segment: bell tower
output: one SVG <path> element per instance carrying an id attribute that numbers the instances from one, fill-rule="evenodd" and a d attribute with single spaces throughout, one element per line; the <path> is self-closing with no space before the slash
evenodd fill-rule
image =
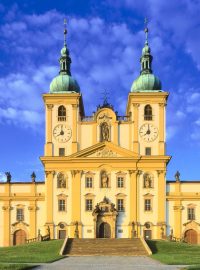
<path id="1" fill-rule="evenodd" d="M 77 125 L 79 116 L 84 114 L 83 104 L 82 100 L 82 96 L 80 92 L 80 88 L 77 82 L 71 75 L 71 60 L 67 46 L 66 39 L 67 32 L 66 25 L 66 19 L 64 25 L 64 45 L 61 51 L 61 55 L 59 59 L 60 67 L 59 75 L 55 77 L 52 81 L 50 85 L 50 89 L 49 94 L 44 94 L 43 99 L 45 104 L 46 116 L 46 131 L 45 152 L 45 156 L 67 156 L 77 151 L 78 149 L 78 129 Z"/>

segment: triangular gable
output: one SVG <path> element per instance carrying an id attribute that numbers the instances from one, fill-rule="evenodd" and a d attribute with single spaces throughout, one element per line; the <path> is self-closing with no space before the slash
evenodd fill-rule
<path id="1" fill-rule="evenodd" d="M 131 151 L 118 146 L 110 142 L 106 142 L 108 141 L 104 142 L 98 143 L 90 147 L 89 147 L 69 156 L 71 158 L 81 158 L 85 157 L 92 158 L 111 158 L 126 157 L 124 158 L 138 157 L 138 154 L 135 153 Z"/>

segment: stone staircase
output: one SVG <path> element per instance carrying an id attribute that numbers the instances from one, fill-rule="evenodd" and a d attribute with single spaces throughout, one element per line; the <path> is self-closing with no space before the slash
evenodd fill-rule
<path id="1" fill-rule="evenodd" d="M 105 238 L 87 239 L 89 238 L 80 239 L 68 238 L 66 246 L 64 251 L 64 255 L 73 256 L 104 256 L 108 255 L 117 256 L 145 256 L 149 255 L 142 240 L 140 238 L 136 238 L 130 239 L 131 238 L 111 239 Z"/>

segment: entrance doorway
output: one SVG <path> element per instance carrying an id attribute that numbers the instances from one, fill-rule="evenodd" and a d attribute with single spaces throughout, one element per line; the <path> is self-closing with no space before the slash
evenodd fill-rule
<path id="1" fill-rule="evenodd" d="M 111 229 L 110 225 L 106 222 L 104 222 L 100 224 L 99 229 L 99 238 L 111 238 Z"/>
<path id="2" fill-rule="evenodd" d="M 14 245 L 18 245 L 25 244 L 26 242 L 26 233 L 25 231 L 20 229 L 20 230 L 15 231 L 14 235 L 13 242 Z"/>
<path id="3" fill-rule="evenodd" d="M 144 239 L 146 240 L 150 240 L 152 237 L 152 231 L 150 230 L 144 230 Z"/>
<path id="4" fill-rule="evenodd" d="M 66 237 L 66 230 L 59 230 L 59 239 L 65 239 Z"/>
<path id="5" fill-rule="evenodd" d="M 191 229 L 189 231 L 188 229 L 185 233 L 185 241 L 188 243 L 193 244 L 197 244 L 198 242 L 197 236 L 197 232 L 195 230 Z"/>

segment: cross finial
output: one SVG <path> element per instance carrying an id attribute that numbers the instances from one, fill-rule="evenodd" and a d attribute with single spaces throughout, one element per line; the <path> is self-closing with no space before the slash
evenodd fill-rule
<path id="1" fill-rule="evenodd" d="M 148 20 L 145 16 L 144 23 L 145 27 L 144 31 L 146 35 L 146 39 L 145 43 L 148 44 L 148 30 L 149 32 L 148 27 Z"/>
<path id="2" fill-rule="evenodd" d="M 67 21 L 65 17 L 64 22 L 64 46 L 66 46 L 66 39 L 67 31 L 67 27 L 66 29 Z"/>
<path id="3" fill-rule="evenodd" d="M 108 104 L 108 96 L 109 92 L 106 90 L 105 89 L 103 93 L 102 91 L 103 98 L 102 96 L 103 101 L 103 105 Z"/>

